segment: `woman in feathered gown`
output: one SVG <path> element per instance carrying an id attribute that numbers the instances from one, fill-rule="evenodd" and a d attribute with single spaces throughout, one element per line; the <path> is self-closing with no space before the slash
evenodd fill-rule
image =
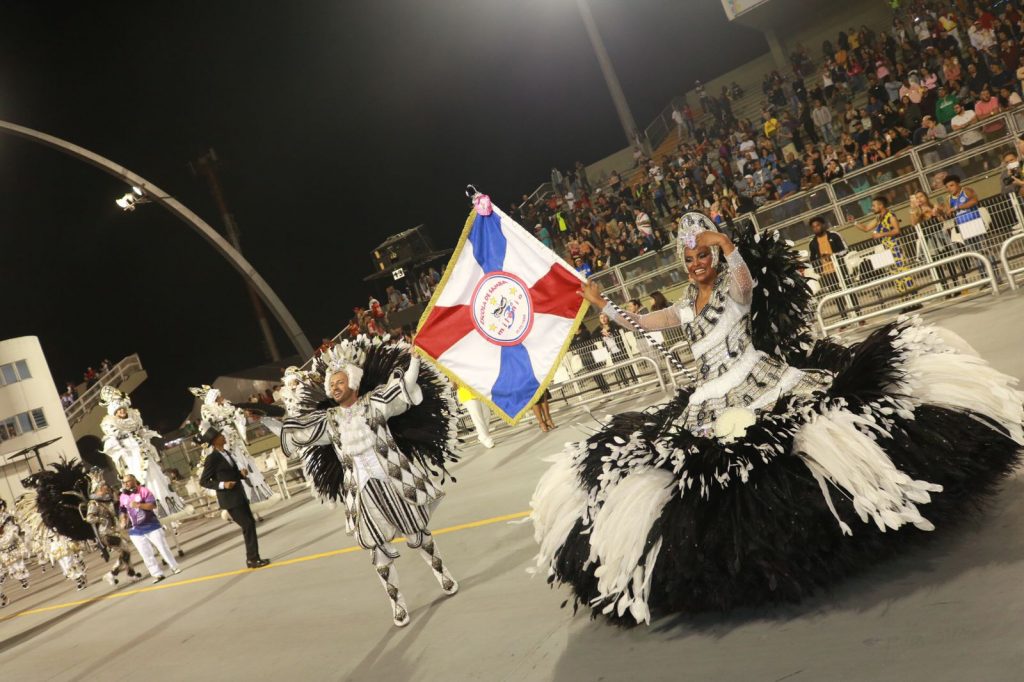
<path id="1" fill-rule="evenodd" d="M 798 600 L 908 545 L 910 540 L 951 524 L 1017 465 L 1024 442 L 1024 396 L 1013 388 L 1017 381 L 993 369 L 951 332 L 910 319 L 888 324 L 851 348 L 822 340 L 812 346 L 806 324 L 809 296 L 794 250 L 776 235 L 740 234 L 735 245 L 701 214 L 686 214 L 679 236 L 690 281 L 680 300 L 669 309 L 631 318 L 647 331 L 681 327 L 698 368 L 695 384 L 667 403 L 642 412 L 615 415 L 587 441 L 569 444 L 541 479 L 531 500 L 539 567 L 553 583 L 569 583 L 576 601 L 622 624 L 650 622 L 651 612 L 704 611 Z M 580 294 L 622 323 L 627 323 L 591 283 Z"/>

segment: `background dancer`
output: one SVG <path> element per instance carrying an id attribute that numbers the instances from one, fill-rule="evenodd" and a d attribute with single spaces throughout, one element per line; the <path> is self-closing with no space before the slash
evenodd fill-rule
<path id="1" fill-rule="evenodd" d="M 19 513 L 29 534 L 37 538 L 42 554 L 49 562 L 58 564 L 67 579 L 75 583 L 77 590 L 85 589 L 88 583 L 83 554 L 87 548 L 87 543 L 95 539 L 92 527 L 82 518 L 77 503 L 87 497 L 90 483 L 82 464 L 76 459 L 70 463 L 62 461 L 54 463 L 44 470 L 31 475 L 22 481 L 22 485 L 27 489 L 18 506 Z"/>
<path id="2" fill-rule="evenodd" d="M 20 582 L 22 589 L 28 589 L 30 574 L 26 565 L 28 550 L 23 539 L 23 531 L 18 519 L 8 508 L 5 500 L 0 499 L 0 609 L 8 604 L 8 597 L 4 594 L 3 587 L 9 579 Z"/>
<path id="3" fill-rule="evenodd" d="M 104 434 L 104 452 L 115 462 L 120 478 L 130 473 L 153 493 L 156 500 L 158 516 L 164 517 L 187 510 L 179 495 L 174 492 L 167 477 L 160 468 L 160 455 L 151 440 L 161 435 L 146 427 L 138 410 L 132 407 L 130 397 L 109 384 L 101 389 L 100 405 L 107 407 L 107 415 L 101 420 L 101 428 Z"/>
<path id="4" fill-rule="evenodd" d="M 490 437 L 489 424 L 489 410 L 483 402 L 475 398 L 470 390 L 462 386 L 457 387 L 457 398 L 470 417 L 479 441 L 485 448 L 490 449 L 494 447 L 494 440 Z"/>
<path id="5" fill-rule="evenodd" d="M 249 472 L 242 480 L 245 495 L 251 505 L 270 501 L 274 494 L 259 469 L 255 460 L 250 456 L 247 446 L 247 422 L 245 414 L 240 408 L 225 400 L 218 389 L 206 385 L 196 388 L 191 388 L 190 392 L 202 400 L 200 434 L 204 433 L 211 427 L 224 436 L 226 448 L 239 467 Z"/>
<path id="6" fill-rule="evenodd" d="M 118 576 L 124 569 L 129 578 L 136 579 L 143 577 L 131 565 L 130 539 L 126 529 L 122 527 L 118 511 L 119 502 L 114 499 L 113 492 L 103 479 L 103 471 L 96 466 L 90 472 L 92 491 L 88 501 L 85 505 L 84 518 L 93 528 L 101 548 L 107 557 L 113 555 L 115 560 L 112 568 L 103 579 L 113 586 L 119 583 Z"/>

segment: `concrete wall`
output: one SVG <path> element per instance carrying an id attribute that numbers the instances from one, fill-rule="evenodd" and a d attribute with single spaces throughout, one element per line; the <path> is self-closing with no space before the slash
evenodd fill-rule
<path id="1" fill-rule="evenodd" d="M 0 366 L 24 360 L 31 377 L 0 386 L 0 423 L 18 415 L 41 408 L 47 426 L 28 430 L 18 425 L 18 435 L 0 441 L 0 495 L 10 503 L 24 490 L 19 481 L 28 474 L 30 466 L 33 473 L 40 469 L 34 457 L 27 463 L 21 458 L 13 462 L 7 461 L 9 455 L 39 443 L 59 437 L 60 441 L 42 449 L 40 455 L 44 466 L 59 460 L 62 456 L 70 460 L 79 457 L 74 437 L 64 414 L 58 391 L 37 337 L 31 336 L 0 341 Z"/>

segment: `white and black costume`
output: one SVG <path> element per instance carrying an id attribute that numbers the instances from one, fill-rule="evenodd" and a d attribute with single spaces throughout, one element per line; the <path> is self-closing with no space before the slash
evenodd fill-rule
<path id="1" fill-rule="evenodd" d="M 80 512 L 92 527 L 101 552 L 107 560 L 114 559 L 114 564 L 103 579 L 111 585 L 118 585 L 120 572 L 124 570 L 129 578 L 138 579 L 143 576 L 132 568 L 131 542 L 127 530 L 121 527 L 117 508 L 118 504 L 111 490 L 105 486 L 102 470 L 94 466 L 90 471 L 91 490 L 89 498 L 80 505 Z"/>
<path id="2" fill-rule="evenodd" d="M 162 518 L 185 511 L 186 507 L 181 498 L 171 487 L 170 481 L 161 469 L 159 453 L 151 441 L 161 435 L 145 426 L 138 409 L 132 408 L 130 397 L 112 386 L 102 387 L 100 404 L 106 407 L 108 414 L 101 420 L 101 429 L 104 435 L 104 451 L 114 462 L 120 478 L 130 473 L 142 484 L 153 492 L 157 505 L 156 514 Z"/>
<path id="3" fill-rule="evenodd" d="M 84 554 L 88 547 L 88 542 L 97 539 L 94 530 L 80 512 L 79 502 L 88 498 L 91 483 L 80 461 L 74 460 L 70 463 L 62 461 L 49 465 L 48 469 L 31 475 L 21 482 L 27 490 L 18 502 L 18 512 L 27 534 L 33 537 L 43 557 L 59 566 L 65 576 L 81 590 L 88 586 Z"/>
<path id="4" fill-rule="evenodd" d="M 306 375 L 307 379 L 321 375 L 329 382 L 331 376 L 344 371 L 352 388 L 359 387 L 357 402 L 346 408 L 324 398 L 322 387 L 312 379 L 306 386 L 308 396 L 300 416 L 286 420 L 281 430 L 282 449 L 289 456 L 302 456 L 320 494 L 331 499 L 341 499 L 345 506 L 347 533 L 354 534 L 361 547 L 372 551 L 374 565 L 390 599 L 396 626 L 409 623 L 408 606 L 399 590 L 397 569 L 392 565 L 399 553 L 391 543 L 398 534 L 405 536 L 409 547 L 420 551 L 446 594 L 454 594 L 459 587 L 440 558 L 428 527 L 432 512 L 444 495 L 432 478 L 436 466 L 444 474 L 445 462 L 456 459 L 451 451 L 455 432 L 452 406 L 446 396 L 450 390 L 432 370 L 420 367 L 419 358 L 411 357 L 407 346 L 387 345 L 361 337 L 355 341 L 345 341 L 321 355 L 317 373 Z"/>
<path id="5" fill-rule="evenodd" d="M 20 582 L 22 588 L 28 588 L 30 575 L 26 563 L 29 557 L 29 553 L 18 518 L 8 509 L 5 501 L 0 498 L 0 607 L 7 606 L 8 600 L 2 588 L 9 579 Z"/>
<path id="6" fill-rule="evenodd" d="M 954 334 L 909 318 L 889 324 L 849 348 L 825 340 L 812 346 L 804 319 L 809 297 L 794 251 L 776 235 L 741 234 L 705 308 L 694 310 L 697 288 L 692 283 L 674 307 L 632 319 L 648 330 L 681 327 L 697 363 L 697 383 L 670 402 L 642 412 L 616 415 L 589 440 L 569 445 L 539 482 L 532 501 L 535 536 L 541 547 L 536 562 L 552 583 L 570 583 L 577 602 L 622 624 L 649 622 L 652 610 L 698 612 L 797 600 L 885 557 L 936 528 L 950 525 L 1016 466 L 1024 443 L 1022 395 L 1013 388 L 1017 381 L 992 369 Z"/>
<path id="7" fill-rule="evenodd" d="M 211 428 L 222 434 L 226 441 L 226 448 L 240 467 L 247 469 L 249 475 L 243 479 L 244 491 L 251 505 L 270 501 L 274 494 L 254 459 L 249 453 L 247 445 L 247 423 L 245 413 L 239 408 L 221 397 L 219 389 L 204 386 L 197 388 L 190 388 L 191 392 L 203 401 L 201 412 L 202 421 L 199 428 L 199 434 L 204 433 Z"/>

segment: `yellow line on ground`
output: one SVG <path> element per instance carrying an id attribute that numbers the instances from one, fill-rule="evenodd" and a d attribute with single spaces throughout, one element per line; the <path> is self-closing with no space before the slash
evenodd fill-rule
<path id="1" fill-rule="evenodd" d="M 91 598 L 25 610 L 0 619 L 3 622 L 14 618 L 70 608 L 81 605 L 126 597 L 139 594 L 174 588 L 216 580 L 257 571 L 264 571 L 300 563 L 361 551 L 359 545 L 275 562 L 260 569 L 241 569 L 167 583 L 163 583 L 146 587 L 128 590 Z M 433 536 L 470 529 L 523 518 L 529 516 L 530 512 L 524 511 L 452 526 L 432 531 Z M 405 538 L 396 538 L 395 542 L 402 542 Z"/>

